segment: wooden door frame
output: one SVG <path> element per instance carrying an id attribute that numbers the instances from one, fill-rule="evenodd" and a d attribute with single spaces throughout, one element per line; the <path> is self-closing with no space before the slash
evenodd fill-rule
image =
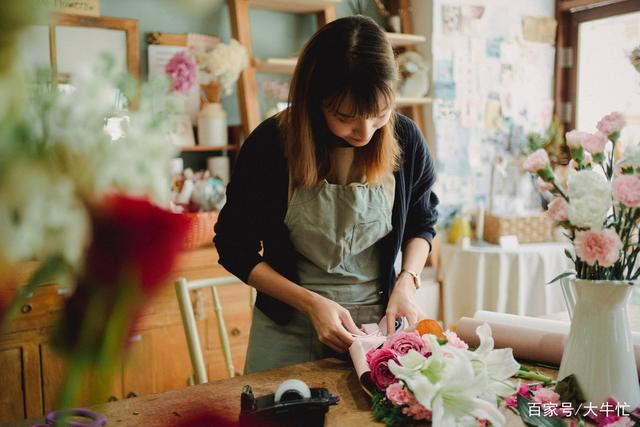
<path id="1" fill-rule="evenodd" d="M 554 87 L 554 116 L 562 123 L 566 129 L 575 129 L 576 117 L 577 70 L 578 58 L 577 46 L 578 42 L 578 28 L 580 24 L 589 21 L 633 12 L 640 11 L 640 3 L 636 0 L 559 0 L 556 4 L 556 18 L 558 22 L 558 30 L 556 38 L 556 53 Z M 570 105 L 570 114 L 563 114 L 564 105 Z M 571 66 L 566 67 L 562 66 L 567 60 Z"/>

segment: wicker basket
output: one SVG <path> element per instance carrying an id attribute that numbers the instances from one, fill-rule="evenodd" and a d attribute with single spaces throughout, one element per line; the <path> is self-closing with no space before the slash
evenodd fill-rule
<path id="1" fill-rule="evenodd" d="M 553 222 L 543 213 L 535 216 L 515 216 L 511 217 L 505 216 L 498 216 L 490 214 L 485 214 L 483 236 L 484 240 L 491 243 L 498 244 L 501 236 L 510 235 L 515 235 L 520 243 L 532 243 L 549 241 L 553 230 Z"/>
<path id="2" fill-rule="evenodd" d="M 212 240 L 214 236 L 214 226 L 217 221 L 218 215 L 217 211 L 210 212 L 186 213 L 191 219 L 191 226 L 187 234 L 185 241 L 185 249 L 193 249 L 212 244 Z"/>

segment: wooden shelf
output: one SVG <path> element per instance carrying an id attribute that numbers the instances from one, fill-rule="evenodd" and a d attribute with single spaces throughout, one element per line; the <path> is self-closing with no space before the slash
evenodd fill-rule
<path id="1" fill-rule="evenodd" d="M 252 62 L 257 71 L 265 73 L 282 74 L 293 74 L 297 62 L 297 58 L 276 58 L 256 59 L 254 58 Z"/>
<path id="2" fill-rule="evenodd" d="M 428 104 L 432 102 L 432 98 L 427 97 L 417 98 L 401 97 L 397 97 L 396 100 L 396 106 L 399 107 L 404 107 L 418 105 L 424 105 Z"/>
<path id="3" fill-rule="evenodd" d="M 401 33 L 396 33 L 386 32 L 385 34 L 391 43 L 393 47 L 411 46 L 417 44 L 426 42 L 426 37 L 421 35 Z"/>
<path id="4" fill-rule="evenodd" d="M 195 145 L 197 146 L 183 147 L 179 147 L 179 151 L 183 153 L 186 152 L 205 152 L 226 151 L 236 151 L 240 148 L 236 145 L 216 146 L 201 146 Z"/>
<path id="5" fill-rule="evenodd" d="M 304 13 L 319 12 L 330 7 L 334 7 L 342 1 L 340 0 L 265 0 L 249 0 L 249 5 L 256 8 L 298 13 Z"/>

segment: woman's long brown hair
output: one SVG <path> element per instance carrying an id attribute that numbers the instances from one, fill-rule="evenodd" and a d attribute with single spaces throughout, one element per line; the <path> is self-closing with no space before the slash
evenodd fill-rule
<path id="1" fill-rule="evenodd" d="M 300 56 L 292 79 L 289 97 L 289 107 L 278 116 L 279 126 L 284 136 L 284 150 L 288 160 L 293 187 L 312 187 L 328 175 L 330 169 L 329 160 L 330 146 L 321 138 L 330 132 L 325 122 L 322 110 L 323 105 L 334 113 L 345 99 L 349 99 L 353 109 L 348 113 L 356 117 L 374 117 L 386 108 L 393 108 L 395 100 L 393 83 L 397 78 L 397 68 L 392 48 L 383 31 L 371 18 L 360 16 L 351 16 L 333 21 L 317 31 L 307 43 Z M 400 149 L 394 131 L 394 113 L 388 123 L 376 131 L 371 140 L 366 146 L 356 149 L 355 161 L 363 170 L 369 183 L 376 183 L 386 174 L 396 170 L 399 161 Z"/>

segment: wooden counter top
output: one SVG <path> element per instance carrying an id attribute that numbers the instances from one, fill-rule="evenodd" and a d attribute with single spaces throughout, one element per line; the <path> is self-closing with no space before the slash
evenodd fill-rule
<path id="1" fill-rule="evenodd" d="M 185 419 L 189 414 L 204 408 L 209 408 L 227 416 L 233 421 L 237 421 L 240 410 L 240 394 L 244 385 L 249 384 L 257 397 L 272 393 L 284 379 L 295 378 L 303 380 L 311 387 L 327 387 L 331 393 L 340 395 L 340 401 L 336 406 L 331 406 L 326 418 L 325 427 L 361 427 L 371 425 L 383 425 L 372 420 L 369 398 L 361 388 L 351 364 L 337 359 L 321 360 L 233 378 L 153 395 L 149 395 L 96 406 L 92 408 L 108 417 L 108 426 L 130 426 L 163 427 L 174 425 Z M 506 411 L 507 426 L 523 426 L 521 419 L 510 411 Z M 31 426 L 35 420 L 3 425 Z"/>

